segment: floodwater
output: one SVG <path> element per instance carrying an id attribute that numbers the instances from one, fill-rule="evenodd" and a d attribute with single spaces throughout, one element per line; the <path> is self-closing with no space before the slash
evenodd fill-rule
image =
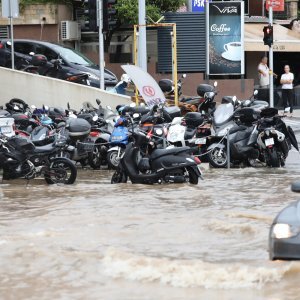
<path id="1" fill-rule="evenodd" d="M 289 203 L 300 197 L 290 191 L 291 182 L 300 178 L 300 155 L 293 152 L 285 168 L 277 169 L 258 169 L 204 170 L 205 179 L 196 186 L 185 184 L 148 186 L 127 184 L 110 185 L 111 172 L 104 170 L 99 171 L 81 170 L 75 186 L 48 186 L 42 181 L 33 181 L 28 184 L 18 182 L 0 184 L 0 299 L 101 299 L 105 300 L 184 299 L 263 299 L 278 300 L 299 299 L 300 289 L 300 262 L 268 261 L 268 229 L 276 214 Z"/>

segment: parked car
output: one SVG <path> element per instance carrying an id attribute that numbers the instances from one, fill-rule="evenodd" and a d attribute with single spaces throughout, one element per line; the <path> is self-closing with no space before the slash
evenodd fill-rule
<path id="1" fill-rule="evenodd" d="M 99 66 L 94 63 L 81 53 L 69 47 L 48 42 L 23 39 L 14 39 L 15 63 L 16 69 L 22 69 L 25 65 L 30 63 L 33 54 L 42 54 L 46 56 L 49 62 L 54 59 L 62 59 L 62 76 L 58 78 L 63 78 L 65 74 L 71 75 L 81 73 L 83 72 L 89 74 L 90 85 L 94 87 L 100 87 L 100 73 Z M 0 42 L 0 66 L 5 67 L 11 67 L 11 43 L 9 39 L 2 39 Z M 106 88 L 110 88 L 116 85 L 118 81 L 116 76 L 109 70 L 105 69 L 105 76 L 104 80 Z"/>
<path id="2" fill-rule="evenodd" d="M 269 255 L 271 260 L 279 259 L 282 260 L 300 260 L 300 200 L 291 203 L 287 206 L 277 215 L 272 224 L 270 229 L 269 238 Z M 294 182 L 291 187 L 293 192 L 300 193 L 300 182 Z"/>

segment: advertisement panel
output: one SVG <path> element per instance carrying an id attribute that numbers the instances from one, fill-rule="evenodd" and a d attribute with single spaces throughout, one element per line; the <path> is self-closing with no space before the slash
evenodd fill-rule
<path id="1" fill-rule="evenodd" d="M 212 2 L 206 3 L 207 45 L 207 75 L 233 75 L 244 74 L 244 24 L 243 20 L 244 16 L 244 3 L 239 1 L 232 1 L 228 2 Z"/>

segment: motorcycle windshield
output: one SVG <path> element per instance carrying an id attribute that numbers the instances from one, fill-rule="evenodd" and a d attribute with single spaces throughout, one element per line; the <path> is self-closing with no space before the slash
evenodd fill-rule
<path id="1" fill-rule="evenodd" d="M 214 113 L 214 120 L 216 124 L 221 124 L 228 120 L 233 114 L 234 110 L 233 105 L 230 103 L 226 104 L 220 104 L 217 108 Z"/>

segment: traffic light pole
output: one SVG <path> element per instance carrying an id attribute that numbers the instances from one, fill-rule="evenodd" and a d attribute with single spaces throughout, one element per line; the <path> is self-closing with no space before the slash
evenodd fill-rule
<path id="1" fill-rule="evenodd" d="M 99 59 L 100 77 L 100 89 L 105 89 L 104 82 L 104 46 L 103 27 L 103 0 L 97 0 L 98 2 L 98 7 L 99 25 Z"/>
<path id="2" fill-rule="evenodd" d="M 270 71 L 269 78 L 269 91 L 270 107 L 274 107 L 274 95 L 273 76 L 273 45 L 271 44 L 269 48 L 269 67 Z M 272 5 L 270 5 L 269 10 L 269 25 L 273 26 L 273 10 Z"/>

